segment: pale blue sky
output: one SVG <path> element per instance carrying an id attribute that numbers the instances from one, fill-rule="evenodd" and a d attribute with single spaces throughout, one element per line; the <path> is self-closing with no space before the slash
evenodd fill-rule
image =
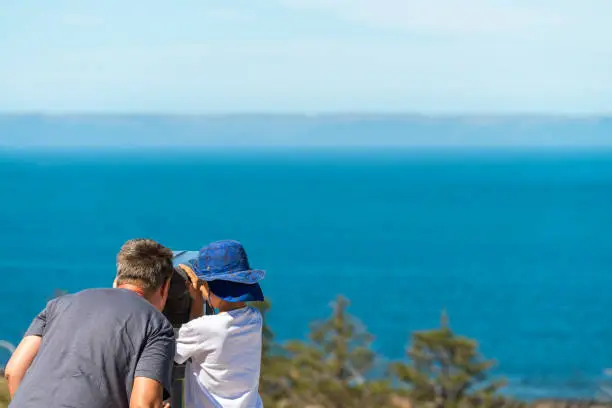
<path id="1" fill-rule="evenodd" d="M 183 0 L 173 2 L 157 0 L 105 1 L 22 0 L 3 3 L 0 14 L 0 111 L 91 112 L 315 112 L 354 111 L 444 113 L 562 113 L 579 114 L 612 112 L 612 47 L 611 0 Z"/>

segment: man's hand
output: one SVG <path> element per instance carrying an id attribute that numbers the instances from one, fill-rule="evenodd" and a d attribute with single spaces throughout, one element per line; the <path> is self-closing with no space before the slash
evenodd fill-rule
<path id="1" fill-rule="evenodd" d="M 10 396 L 13 397 L 24 377 L 31 364 L 39 351 L 42 340 L 41 336 L 35 336 L 33 335 L 24 337 L 11 357 L 5 369 L 5 376 L 7 380 Z"/>

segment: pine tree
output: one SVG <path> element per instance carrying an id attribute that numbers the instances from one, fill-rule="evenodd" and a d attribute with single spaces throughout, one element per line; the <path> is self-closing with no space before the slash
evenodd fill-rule
<path id="1" fill-rule="evenodd" d="M 347 311 L 349 300 L 340 295 L 332 305 L 333 312 L 328 320 L 317 322 L 312 325 L 310 338 L 323 354 L 330 371 L 336 379 L 346 384 L 363 384 L 365 375 L 372 367 L 375 355 L 370 346 L 374 337 L 366 331 Z"/>
<path id="2" fill-rule="evenodd" d="M 262 359 L 264 360 L 269 357 L 272 348 L 274 344 L 274 334 L 268 325 L 268 321 L 267 316 L 271 306 L 271 302 L 267 299 L 262 302 L 254 302 L 253 305 L 255 307 L 259 310 L 262 315 L 263 320 L 262 339 Z"/>
<path id="3" fill-rule="evenodd" d="M 10 397 L 8 389 L 8 387 L 4 378 L 0 378 L 0 408 L 7 408 L 10 401 Z"/>
<path id="4" fill-rule="evenodd" d="M 55 289 L 54 291 L 54 295 L 52 296 L 50 300 L 61 297 L 68 294 L 68 291 L 60 289 Z"/>
<path id="5" fill-rule="evenodd" d="M 286 347 L 290 357 L 290 364 L 287 374 L 292 392 L 288 407 L 314 406 L 329 408 L 355 408 L 372 407 L 383 408 L 389 406 L 387 403 L 390 397 L 390 387 L 387 381 L 366 382 L 365 376 L 374 363 L 375 354 L 370 348 L 373 338 L 361 324 L 347 312 L 349 301 L 340 295 L 332 305 L 332 315 L 326 320 L 314 323 L 311 327 L 310 343 L 295 341 L 288 343 Z"/>
<path id="6" fill-rule="evenodd" d="M 442 313 L 440 329 L 412 333 L 412 346 L 407 351 L 411 364 L 397 363 L 392 365 L 391 369 L 400 381 L 408 385 L 413 399 L 418 402 L 433 402 L 436 407 L 443 408 L 462 406 L 499 406 L 505 404 L 505 400 L 498 395 L 498 391 L 505 385 L 505 381 L 489 381 L 488 372 L 494 365 L 494 361 L 484 359 L 477 350 L 477 341 L 457 335 L 451 330 L 446 313 Z"/>
<path id="7" fill-rule="evenodd" d="M 263 320 L 262 337 L 262 360 L 259 391 L 265 407 L 275 407 L 278 401 L 286 400 L 292 391 L 287 376 L 291 364 L 284 348 L 275 342 L 275 336 L 268 323 L 268 313 L 271 307 L 271 303 L 268 299 L 262 302 L 254 302 L 253 306 L 259 309 L 262 315 Z"/>

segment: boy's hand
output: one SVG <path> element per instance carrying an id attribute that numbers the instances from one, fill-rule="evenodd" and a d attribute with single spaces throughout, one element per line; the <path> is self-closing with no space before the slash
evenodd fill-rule
<path id="1" fill-rule="evenodd" d="M 205 299 L 209 300 L 209 292 L 208 283 L 206 282 L 202 282 L 202 284 L 200 287 L 201 294 L 203 297 Z"/>
<path id="2" fill-rule="evenodd" d="M 185 282 L 188 291 L 192 300 L 192 303 L 190 313 L 190 320 L 192 320 L 203 316 L 204 312 L 204 303 L 208 296 L 208 288 L 206 282 L 201 281 L 196 275 L 192 268 L 183 264 L 179 264 L 179 267 L 185 272 L 189 279 Z"/>
<path id="3" fill-rule="evenodd" d="M 179 264 L 179 267 L 185 272 L 189 279 L 189 280 L 185 282 L 190 296 L 193 300 L 202 300 L 203 294 L 201 289 L 202 283 L 193 270 L 188 266 L 183 264 Z"/>

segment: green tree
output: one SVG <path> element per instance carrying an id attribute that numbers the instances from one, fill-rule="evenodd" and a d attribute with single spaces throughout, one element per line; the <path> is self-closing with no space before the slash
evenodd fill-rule
<path id="1" fill-rule="evenodd" d="M 285 350 L 282 346 L 276 343 L 275 336 L 268 323 L 268 315 L 271 305 L 269 299 L 262 302 L 254 302 L 253 306 L 259 309 L 263 317 L 262 340 L 262 360 L 259 391 L 265 407 L 275 407 L 277 402 L 286 400 L 292 393 L 290 382 L 287 377 L 287 373 L 290 368 L 291 363 Z"/>
<path id="2" fill-rule="evenodd" d="M 262 302 L 253 302 L 252 305 L 258 309 L 262 315 L 263 319 L 262 340 L 262 360 L 268 358 L 272 349 L 274 345 L 274 334 L 268 325 L 268 321 L 267 317 L 271 306 L 271 302 L 267 299 Z"/>
<path id="3" fill-rule="evenodd" d="M 333 312 L 329 319 L 312 324 L 310 338 L 315 345 L 324 355 L 328 369 L 335 378 L 346 385 L 351 384 L 363 384 L 365 375 L 372 367 L 376 354 L 370 349 L 374 338 L 346 311 L 349 305 L 348 299 L 340 295 L 332 305 Z"/>
<path id="4" fill-rule="evenodd" d="M 441 327 L 435 330 L 416 332 L 412 334 L 412 344 L 407 351 L 410 363 L 396 363 L 391 366 L 391 370 L 400 381 L 408 385 L 413 399 L 417 402 L 428 402 L 439 408 L 445 408 L 461 406 L 503 406 L 509 403 L 497 393 L 506 383 L 502 380 L 489 380 L 488 371 L 495 365 L 494 361 L 485 359 L 479 354 L 477 341 L 457 335 L 450 328 L 447 316 L 443 312 L 441 320 Z"/>
<path id="5" fill-rule="evenodd" d="M 55 289 L 52 297 L 48 298 L 48 301 L 55 299 L 68 294 L 69 292 L 65 290 L 59 289 Z"/>
<path id="6" fill-rule="evenodd" d="M 9 394 L 8 387 L 4 378 L 0 378 L 0 408 L 7 408 L 10 401 L 10 397 Z M 0 372 L 2 371 L 1 369 Z"/>
<path id="7" fill-rule="evenodd" d="M 373 407 L 382 408 L 387 407 L 390 394 L 390 384 L 384 380 L 372 382 L 366 381 L 366 375 L 375 361 L 375 354 L 370 347 L 374 337 L 347 311 L 350 302 L 345 298 L 339 295 L 332 305 L 332 313 L 329 318 L 311 325 L 310 342 L 293 341 L 286 344 L 285 349 L 289 356 L 289 364 L 285 372 L 285 377 L 288 381 L 288 387 L 291 391 L 284 406 L 293 407 L 314 406 L 328 408 L 352 408 Z"/>

